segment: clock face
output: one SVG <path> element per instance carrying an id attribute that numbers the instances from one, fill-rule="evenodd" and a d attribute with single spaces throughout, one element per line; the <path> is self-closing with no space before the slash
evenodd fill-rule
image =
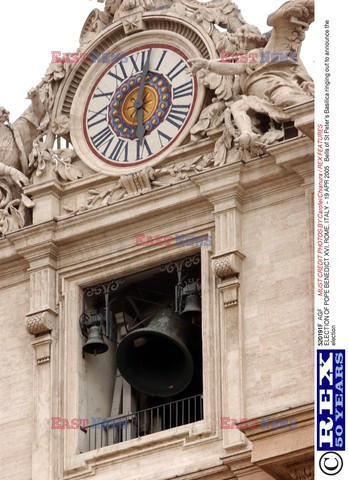
<path id="1" fill-rule="evenodd" d="M 84 110 L 83 125 L 84 137 L 90 151 L 103 163 L 116 167 L 132 167 L 150 161 L 169 149 L 183 132 L 191 117 L 197 95 L 197 79 L 190 75 L 188 57 L 180 50 L 172 45 L 152 43 L 134 48 L 119 56 L 116 62 L 108 65 L 100 75 L 90 91 Z"/>

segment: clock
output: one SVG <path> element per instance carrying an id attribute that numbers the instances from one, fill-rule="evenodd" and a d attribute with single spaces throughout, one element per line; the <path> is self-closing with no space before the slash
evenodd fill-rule
<path id="1" fill-rule="evenodd" d="M 155 165 L 169 155 L 173 148 L 182 142 L 197 119 L 203 100 L 203 89 L 198 83 L 196 77 L 190 74 L 188 58 L 198 55 L 193 49 L 186 48 L 182 38 L 180 43 L 170 36 L 168 41 L 151 41 L 148 34 L 145 42 L 140 39 L 134 44 L 124 44 L 119 51 L 114 48 L 110 55 L 102 55 L 99 60 L 112 59 L 111 63 L 96 63 L 87 74 L 80 86 L 72 107 L 72 139 L 80 158 L 96 171 L 110 175 L 118 175 L 137 171 L 148 165 Z"/>

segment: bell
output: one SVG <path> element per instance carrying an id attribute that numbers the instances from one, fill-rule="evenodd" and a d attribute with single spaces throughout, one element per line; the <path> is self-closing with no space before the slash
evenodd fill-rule
<path id="1" fill-rule="evenodd" d="M 104 353 L 109 349 L 108 345 L 104 342 L 99 325 L 90 327 L 88 339 L 83 348 L 83 353 L 93 354 L 95 355 Z"/>
<path id="2" fill-rule="evenodd" d="M 196 294 L 191 294 L 186 297 L 185 304 L 184 308 L 181 314 L 181 317 L 186 320 L 194 320 L 201 315 L 201 304 L 200 297 Z"/>
<path id="3" fill-rule="evenodd" d="M 169 307 L 157 312 L 147 327 L 137 329 L 127 334 L 121 342 L 117 351 L 117 366 L 125 380 L 136 389 L 148 395 L 162 397 L 172 396 L 184 390 L 189 384 L 193 375 L 193 361 L 192 356 L 187 346 L 191 335 L 191 325 L 183 319 Z"/>

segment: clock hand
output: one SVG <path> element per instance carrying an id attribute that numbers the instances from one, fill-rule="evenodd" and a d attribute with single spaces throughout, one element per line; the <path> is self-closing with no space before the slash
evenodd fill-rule
<path id="1" fill-rule="evenodd" d="M 136 112 L 137 118 L 137 124 L 136 135 L 140 141 L 142 141 L 145 133 L 145 128 L 143 122 L 143 110 L 141 106 Z"/>
<path id="2" fill-rule="evenodd" d="M 143 95 L 145 83 L 145 80 L 149 70 L 150 61 L 151 49 L 149 49 L 147 58 L 143 68 L 142 76 L 137 98 L 135 102 L 134 106 L 137 110 L 143 106 Z"/>
<path id="3" fill-rule="evenodd" d="M 149 49 L 147 58 L 143 69 L 142 76 L 137 98 L 134 104 L 135 109 L 136 107 L 137 123 L 137 127 L 136 134 L 140 141 L 142 140 L 145 133 L 143 122 L 143 97 L 146 77 L 148 73 L 149 69 L 150 61 L 151 49 Z"/>

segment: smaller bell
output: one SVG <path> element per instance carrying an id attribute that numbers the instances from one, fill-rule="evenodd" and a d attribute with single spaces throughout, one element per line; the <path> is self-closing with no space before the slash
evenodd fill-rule
<path id="1" fill-rule="evenodd" d="M 108 345 L 104 342 L 99 325 L 90 327 L 88 339 L 83 348 L 83 352 L 86 353 L 95 355 L 105 353 L 109 349 Z"/>
<path id="2" fill-rule="evenodd" d="M 186 320 L 190 320 L 197 319 L 201 314 L 201 303 L 199 295 L 195 294 L 192 294 L 188 295 L 185 301 L 185 305 L 183 310 L 181 314 L 181 317 Z"/>

